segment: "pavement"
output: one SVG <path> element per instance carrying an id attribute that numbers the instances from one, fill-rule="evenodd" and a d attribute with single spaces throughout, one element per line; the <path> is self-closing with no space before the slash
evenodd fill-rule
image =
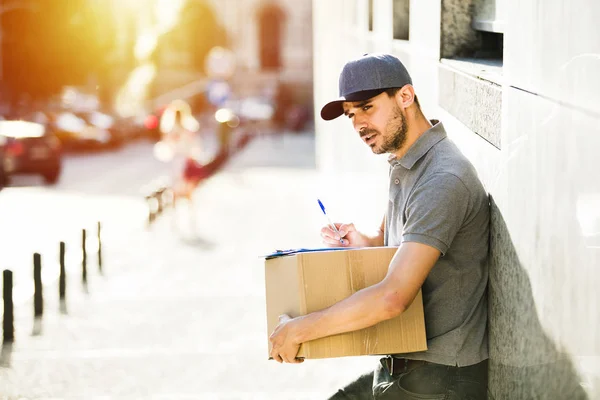
<path id="1" fill-rule="evenodd" d="M 328 211 L 343 203 L 350 209 L 349 201 L 335 196 L 339 187 L 315 168 L 314 133 L 306 132 L 263 136 L 254 139 L 219 172 L 199 187 L 192 204 L 180 203 L 176 210 L 168 209 L 149 227 L 127 222 L 128 215 L 138 218 L 142 210 L 118 211 L 118 203 L 108 207 L 118 214 L 106 228 L 103 257 L 104 273 L 98 271 L 94 252 L 88 256 L 88 287 L 82 285 L 79 273 L 68 273 L 66 310 L 60 311 L 56 284 L 47 285 L 44 290 L 44 317 L 34 322 L 31 300 L 15 305 L 15 342 L 11 345 L 3 344 L 0 359 L 0 400 L 59 399 L 323 399 L 359 375 L 375 367 L 378 357 L 352 357 L 307 361 L 302 364 L 287 365 L 268 360 L 263 261 L 260 256 L 277 248 L 320 247 L 319 229 L 326 221 L 315 203 L 319 195 L 331 201 Z M 363 209 L 360 218 L 367 222 L 377 217 L 375 208 L 359 196 L 354 204 Z M 128 227 L 125 234 L 118 234 L 120 223 Z"/>

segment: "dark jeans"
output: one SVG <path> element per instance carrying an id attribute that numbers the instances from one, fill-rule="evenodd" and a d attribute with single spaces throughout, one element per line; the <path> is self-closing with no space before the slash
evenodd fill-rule
<path id="1" fill-rule="evenodd" d="M 333 395 L 329 400 L 363 400 L 367 399 L 384 400 L 392 399 L 405 400 L 435 400 L 439 399 L 452 400 L 487 400 L 487 388 L 488 362 L 486 360 L 480 363 L 465 367 L 457 367 L 428 363 L 416 367 L 406 372 L 391 376 L 381 362 L 376 371 L 363 375 L 353 382 Z"/>

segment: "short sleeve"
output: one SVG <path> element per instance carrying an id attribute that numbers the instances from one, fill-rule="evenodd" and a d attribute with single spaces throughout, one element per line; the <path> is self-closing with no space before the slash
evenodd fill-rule
<path id="1" fill-rule="evenodd" d="M 444 256 L 457 233 L 466 220 L 470 202 L 470 197 L 468 189 L 462 181 L 454 175 L 449 173 L 439 173 L 431 176 L 417 185 L 407 200 L 405 211 L 405 221 L 402 234 L 403 242 L 418 242 L 437 248 Z"/>

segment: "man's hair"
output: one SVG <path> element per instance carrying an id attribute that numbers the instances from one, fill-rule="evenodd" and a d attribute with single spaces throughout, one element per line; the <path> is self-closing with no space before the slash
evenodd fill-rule
<path id="1" fill-rule="evenodd" d="M 385 90 L 385 93 L 390 97 L 394 97 L 401 88 L 399 87 L 395 87 L 397 88 L 390 88 Z M 415 102 L 419 110 L 421 109 L 418 99 L 417 95 L 415 94 L 414 98 L 414 102 Z"/>

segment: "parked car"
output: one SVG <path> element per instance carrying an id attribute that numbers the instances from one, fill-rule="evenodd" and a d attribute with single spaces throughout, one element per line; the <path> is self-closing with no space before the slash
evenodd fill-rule
<path id="1" fill-rule="evenodd" d="M 143 118 L 134 116 L 129 116 L 125 117 L 119 116 L 115 116 L 115 121 L 113 129 L 117 131 L 125 141 L 131 141 L 136 140 L 143 137 L 145 132 L 145 128 Z"/>
<path id="2" fill-rule="evenodd" d="M 103 132 L 108 133 L 108 141 L 99 141 L 98 145 L 112 147 L 119 147 L 127 141 L 127 132 L 119 128 L 114 117 L 105 113 L 98 111 L 90 111 L 92 112 L 76 113 L 76 115 L 84 120 L 88 126 L 94 128 L 98 138 L 98 133 L 104 137 Z"/>
<path id="3" fill-rule="evenodd" d="M 89 123 L 83 118 L 71 112 L 61 112 L 53 117 L 50 126 L 52 131 L 64 147 L 70 149 L 96 148 L 108 146 L 111 139 L 111 133 L 106 129 L 101 128 Z"/>
<path id="4" fill-rule="evenodd" d="M 7 176 L 24 173 L 29 174 L 41 174 L 45 181 L 52 184 L 58 181 L 61 171 L 62 158 L 60 142 L 54 135 L 50 134 L 42 124 L 18 120 L 0 121 L 0 136 L 5 141 L 4 152 L 3 169 Z"/>

